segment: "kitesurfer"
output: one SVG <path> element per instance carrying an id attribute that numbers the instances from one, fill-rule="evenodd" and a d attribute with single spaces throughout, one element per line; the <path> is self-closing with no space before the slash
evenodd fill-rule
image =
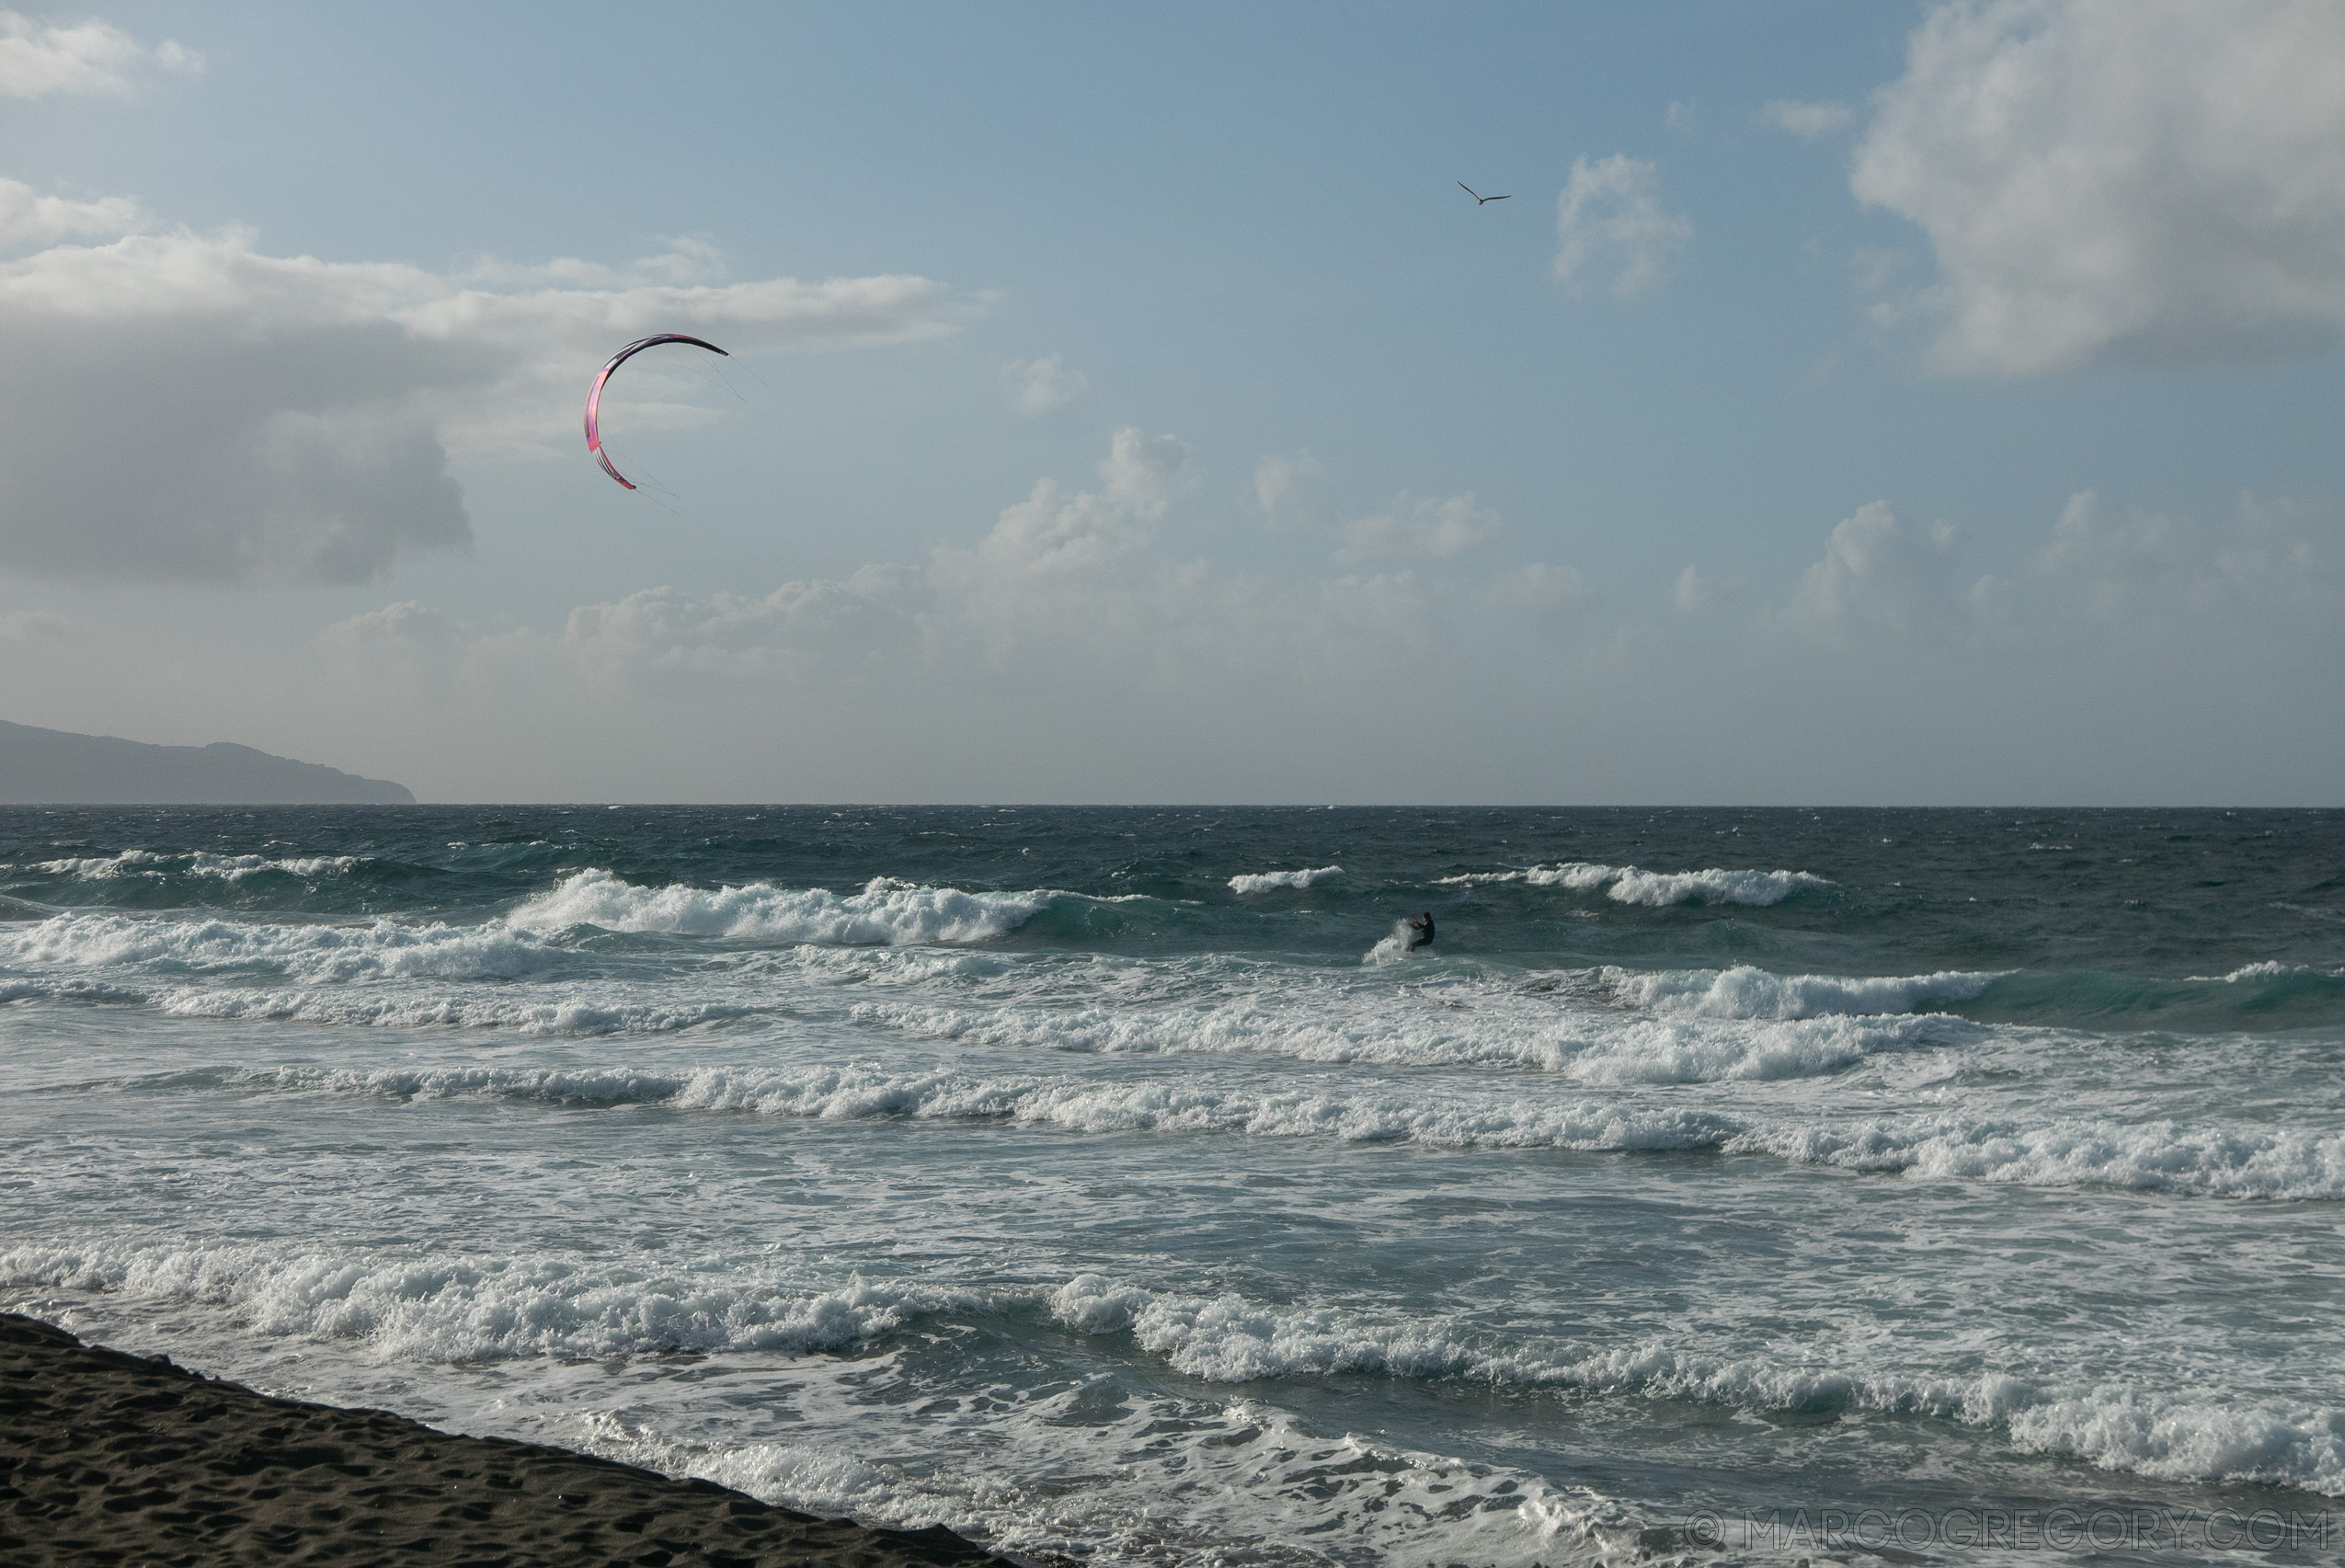
<path id="1" fill-rule="evenodd" d="M 1408 952 L 1430 946 L 1436 939 L 1435 918 L 1427 911 L 1407 919 L 1405 923 L 1411 933 L 1407 945 Z"/>

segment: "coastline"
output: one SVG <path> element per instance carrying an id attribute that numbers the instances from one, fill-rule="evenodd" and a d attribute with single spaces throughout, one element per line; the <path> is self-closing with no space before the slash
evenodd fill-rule
<path id="1" fill-rule="evenodd" d="M 107 1561 L 154 1565 L 273 1561 L 305 1563 L 423 1562 L 528 1568 L 540 1564 L 704 1562 L 724 1568 L 932 1568 L 1005 1562 L 940 1526 L 915 1532 L 821 1519 L 700 1480 L 684 1481 L 554 1447 L 445 1433 L 391 1413 L 280 1399 L 154 1359 L 84 1344 L 70 1333 L 29 1317 L 0 1312 L 0 1557 L 27 1566 Z"/>

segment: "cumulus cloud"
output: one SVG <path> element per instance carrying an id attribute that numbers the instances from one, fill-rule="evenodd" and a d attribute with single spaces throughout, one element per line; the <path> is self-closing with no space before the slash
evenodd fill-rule
<path id="1" fill-rule="evenodd" d="M 1472 492 L 1447 498 L 1413 498 L 1405 493 L 1394 497 L 1383 511 L 1346 522 L 1343 528 L 1344 544 L 1337 556 L 1350 564 L 1378 555 L 1418 555 L 1450 558 L 1498 537 L 1504 526 L 1495 513 L 1478 505 Z"/>
<path id="2" fill-rule="evenodd" d="M 1699 570 L 1697 565 L 1689 563 L 1672 585 L 1672 601 L 1680 613 L 1696 613 L 1719 599 L 1722 591 L 1722 586 L 1713 578 Z"/>
<path id="3" fill-rule="evenodd" d="M 116 236 L 136 231 L 147 225 L 144 215 L 136 202 L 120 197 L 85 201 L 38 194 L 29 184 L 0 177 L 0 250 L 13 250 L 28 245 L 50 244 L 64 238 L 86 235 Z"/>
<path id="4" fill-rule="evenodd" d="M 1764 105 L 1758 114 L 1759 121 L 1809 140 L 1846 128 L 1853 120 L 1853 111 L 1849 105 L 1837 101 L 1806 102 L 1778 98 Z"/>
<path id="5" fill-rule="evenodd" d="M 2228 529 L 2213 529 L 2164 513 L 2120 512 L 2089 490 L 2071 497 L 2032 563 L 2037 572 L 2080 592 L 2086 612 L 2160 635 L 2172 634 L 2179 619 L 2217 620 L 2240 635 L 2256 635 L 2293 610 L 2333 606 L 2345 581 L 2335 521 L 2325 509 L 2285 499 L 2271 502 L 2243 495 Z"/>
<path id="6" fill-rule="evenodd" d="M 1041 418 L 1081 403 L 1091 395 L 1091 383 L 1082 372 L 1066 368 L 1059 354 L 1032 361 L 1013 360 L 1004 364 L 1000 374 L 1003 393 L 1013 410 L 1025 418 Z"/>
<path id="7" fill-rule="evenodd" d="M 1939 369 L 1959 374 L 2029 377 L 2119 360 L 2193 362 L 2300 352 L 2333 344 L 2345 326 L 2345 6 L 2255 0 L 2228 6 L 2196 0 L 1998 0 L 1939 6 L 1910 39 L 1905 75 L 1883 90 L 1852 170 L 1856 196 L 1919 223 L 1935 247 L 1941 280 L 1920 303 L 1943 313 L 1945 326 L 1932 351 Z"/>
<path id="8" fill-rule="evenodd" d="M 1918 526 L 1903 521 L 1885 500 L 1865 504 L 1833 529 L 1824 556 L 1807 568 L 1781 617 L 1786 624 L 1819 638 L 1835 642 L 1893 638 L 1944 624 L 1959 607 L 1952 577 L 1960 542 L 1957 531 L 1942 521 Z"/>
<path id="9" fill-rule="evenodd" d="M 1498 574 L 1491 580 L 1487 593 L 1492 602 L 1502 607 L 1551 612 L 1580 605 L 1590 597 L 1582 574 L 1575 568 L 1537 562 Z"/>
<path id="10" fill-rule="evenodd" d="M 405 744 L 439 757 L 451 789 L 483 794 L 482 770 L 504 768 L 502 795 L 862 798 L 1261 798 L 1511 789 L 1536 799 L 1592 759 L 1635 759 L 1606 789 L 1636 795 L 1698 775 L 1726 797 L 1983 800 L 2079 790 L 2122 799 L 2204 797 L 2223 783 L 2270 799 L 2328 787 L 2339 750 L 2331 727 L 2308 722 L 2345 647 L 2345 531 L 2330 509 L 2249 497 L 2212 524 L 2078 496 L 2015 550 L 2008 578 L 1963 572 L 1953 529 L 1908 521 L 1883 501 L 1856 509 L 1771 612 L 1649 623 L 1607 602 L 1568 567 L 1542 562 L 1452 577 L 1436 561 L 1276 581 L 1164 551 L 1146 510 L 1180 487 L 1161 439 L 1131 432 L 1088 488 L 1044 481 L 975 533 L 909 561 L 738 594 L 656 588 L 577 607 L 560 627 L 476 635 L 421 604 L 392 603 L 321 634 L 315 676 L 338 694 L 301 707 L 405 727 Z M 2193 732 L 2238 738 L 2184 756 L 2170 741 L 2180 713 Z"/>
<path id="11" fill-rule="evenodd" d="M 1114 434 L 1109 456 L 1097 466 L 1110 499 L 1151 521 L 1162 517 L 1174 497 L 1191 482 L 1190 449 L 1172 435 L 1148 437 L 1136 428 L 1124 428 Z"/>
<path id="12" fill-rule="evenodd" d="M 1291 455 L 1271 454 L 1256 463 L 1253 486 L 1254 501 L 1272 528 L 1303 530 L 1337 536 L 1341 543 L 1335 553 L 1337 561 L 1350 567 L 1380 556 L 1416 556 L 1447 560 L 1495 539 L 1504 532 L 1498 514 L 1480 505 L 1472 492 L 1450 498 L 1417 498 L 1406 492 L 1394 495 L 1381 509 L 1340 522 L 1323 513 L 1308 494 L 1322 467 L 1307 451 Z"/>
<path id="13" fill-rule="evenodd" d="M 679 248 L 620 275 L 555 265 L 537 274 L 487 267 L 449 275 L 399 263 L 352 263 L 266 254 L 246 232 L 131 234 L 105 245 L 59 245 L 0 265 L 0 341 L 12 372 L 0 383 L 0 457 L 12 475 L 0 530 L 0 567 L 83 579 L 355 583 L 380 576 L 404 551 L 464 546 L 471 528 L 450 463 L 553 455 L 575 441 L 577 390 L 613 344 L 662 328 L 708 335 L 736 352 L 909 340 L 952 330 L 965 307 L 944 285 L 912 276 L 682 283 L 668 280 L 707 257 Z M 658 366 L 630 367 L 629 388 L 605 404 L 640 427 L 703 417 Z M 0 189 L 0 212 L 30 212 L 29 224 L 131 224 L 134 212 L 43 208 Z"/>
<path id="14" fill-rule="evenodd" d="M 106 22 L 92 20 L 68 25 L 36 22 L 13 10 L 0 10 L 0 97 L 32 98 L 53 95 L 120 95 L 132 91 L 136 75 L 150 64 L 168 71 L 193 72 L 201 69 L 202 56 L 171 40 L 151 50 Z"/>
<path id="15" fill-rule="evenodd" d="M 1626 297 L 1647 291 L 1659 282 L 1668 256 L 1692 236 L 1690 221 L 1666 212 L 1660 200 L 1660 168 L 1653 163 L 1617 155 L 1592 164 L 1583 157 L 1575 158 L 1558 203 L 1558 249 L 1553 263 L 1556 279 L 1576 293 L 1586 277 L 1599 271 L 1610 273 L 1609 291 Z"/>
<path id="16" fill-rule="evenodd" d="M 1292 455 L 1273 454 L 1263 457 L 1255 466 L 1253 482 L 1253 497 L 1266 521 L 1273 527 L 1309 526 L 1316 515 L 1302 497 L 1308 482 L 1322 472 L 1321 463 L 1307 451 L 1299 451 Z"/>
<path id="17" fill-rule="evenodd" d="M 572 612 L 562 638 L 563 652 L 578 667 L 602 679 L 653 685 L 717 680 L 805 687 L 909 678 L 942 692 L 1012 676 L 1031 699 L 1056 701 L 1097 682 L 1136 681 L 1153 687 L 1284 670 L 1347 668 L 1369 650 L 1421 645 L 1425 635 L 1424 590 L 1408 577 L 1345 578 L 1284 590 L 1197 563 L 1150 561 L 1143 554 L 1155 527 L 1187 482 L 1190 453 L 1175 438 L 1117 430 L 1095 490 L 1073 490 L 1042 478 L 1025 499 L 1005 508 L 975 545 L 940 544 L 917 565 L 869 565 L 847 578 L 792 582 L 762 597 L 723 594 L 699 598 L 663 587 Z"/>
<path id="18" fill-rule="evenodd" d="M 52 612 L 36 611 L 0 612 L 0 643 L 24 644 L 65 635 L 70 624 L 64 617 Z"/>
<path id="19" fill-rule="evenodd" d="M 970 704 L 1045 715 L 1095 699 L 1122 704 L 1133 691 L 1254 690 L 1271 673 L 1371 693 L 1460 636 L 1506 624 L 1528 626 L 1587 596 L 1577 572 L 1542 562 L 1477 579 L 1424 578 L 1408 572 L 1353 573 L 1283 585 L 1150 550 L 1157 529 L 1187 485 L 1192 456 L 1177 439 L 1127 429 L 1115 432 L 1094 488 L 1075 489 L 1046 477 L 972 542 L 941 544 L 910 564 L 873 563 L 844 578 L 790 581 L 768 593 L 692 593 L 664 586 L 573 609 L 558 636 L 531 632 L 474 638 L 445 615 L 416 602 L 395 603 L 330 626 L 316 642 L 347 671 L 404 670 L 433 679 L 466 670 L 486 690 L 525 670 L 536 681 L 551 659 L 596 687 L 661 698 L 724 692 L 795 692 L 836 702 L 875 688 L 955 712 Z M 1470 497 L 1429 506 L 1425 526 L 1437 535 L 1444 506 L 1482 527 Z"/>

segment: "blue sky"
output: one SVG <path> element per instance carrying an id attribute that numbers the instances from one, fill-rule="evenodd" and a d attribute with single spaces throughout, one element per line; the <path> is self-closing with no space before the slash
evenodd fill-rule
<path id="1" fill-rule="evenodd" d="M 159 740 L 236 739 L 406 782 L 429 797 L 2339 803 L 2339 328 L 2345 326 L 2345 29 L 2317 7 L 2051 0 L 2019 4 L 1410 7 L 225 7 L 122 5 L 0 26 L 1 333 L 23 374 L 0 436 L 24 481 L 0 522 L 0 715 Z M 671 360 L 610 412 L 613 449 L 665 487 L 629 496 L 586 460 L 575 406 L 601 355 L 641 330 L 699 330 L 738 351 L 718 383 Z"/>

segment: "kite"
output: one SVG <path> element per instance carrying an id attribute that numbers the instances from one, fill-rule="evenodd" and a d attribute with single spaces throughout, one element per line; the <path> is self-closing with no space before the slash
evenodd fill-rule
<path id="1" fill-rule="evenodd" d="M 610 376 L 628 359 L 646 349 L 667 343 L 690 344 L 729 358 L 726 350 L 697 338 L 678 334 L 661 334 L 629 342 L 608 361 L 593 381 L 585 406 L 584 425 L 588 447 L 607 475 L 631 491 L 638 487 L 617 471 L 603 448 L 599 431 L 598 414 L 600 397 Z"/>

